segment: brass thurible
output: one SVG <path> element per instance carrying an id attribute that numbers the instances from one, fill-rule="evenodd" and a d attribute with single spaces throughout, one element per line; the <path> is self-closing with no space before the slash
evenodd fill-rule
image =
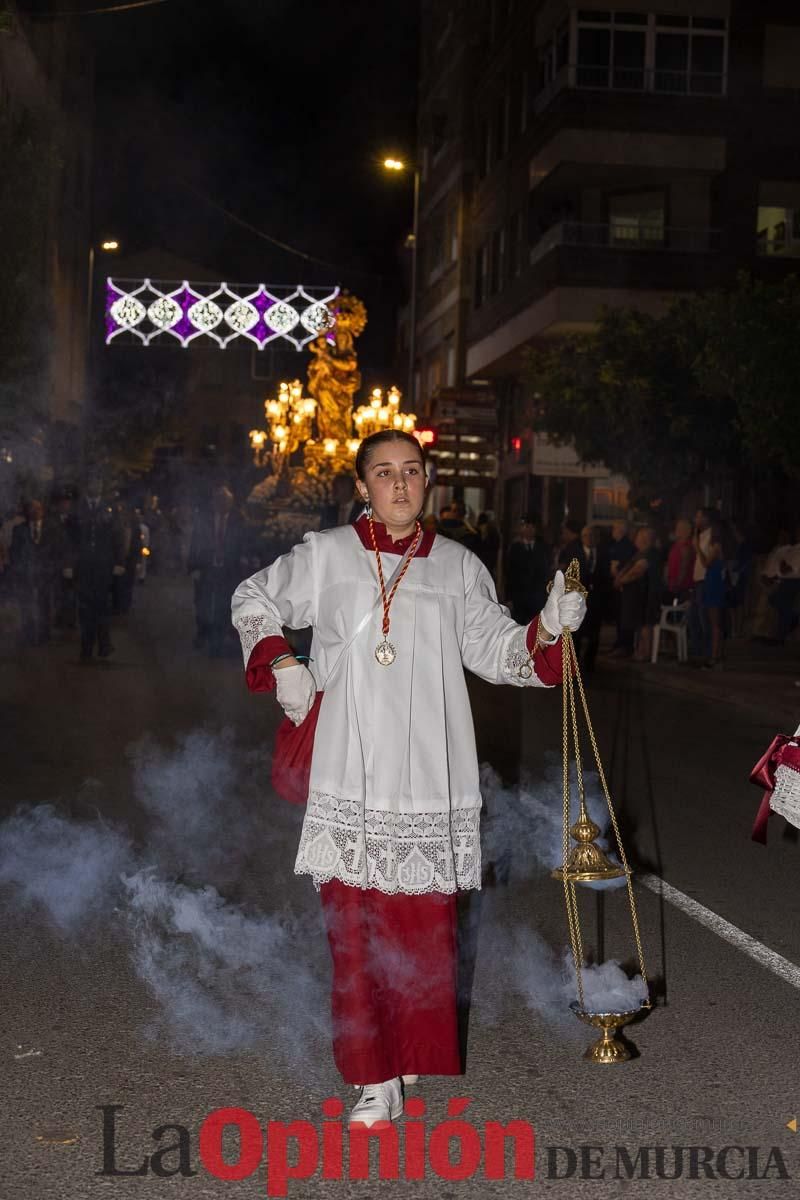
<path id="1" fill-rule="evenodd" d="M 562 635 L 563 670 L 563 862 L 551 875 L 563 883 L 571 947 L 577 982 L 577 998 L 570 1006 L 580 1020 L 602 1031 L 601 1037 L 583 1055 L 589 1061 L 606 1064 L 622 1062 L 630 1058 L 630 1049 L 616 1037 L 617 1031 L 632 1020 L 641 1010 L 651 1008 L 644 959 L 632 882 L 632 873 L 627 861 L 592 725 L 571 632 L 566 629 Z M 625 878 L 633 933 L 644 994 L 638 1007 L 625 1012 L 595 1012 L 586 1006 L 583 983 L 584 953 L 576 884 Z M 613 831 L 619 862 L 614 862 L 597 843 L 601 830 L 587 813 L 580 746 L 576 690 L 578 695 Z M 577 820 L 570 825 L 570 766 L 571 748 L 574 752 L 579 803 Z M 580 579 L 580 567 L 577 559 L 573 559 L 565 573 L 566 591 L 578 591 L 586 598 L 587 592 Z"/>

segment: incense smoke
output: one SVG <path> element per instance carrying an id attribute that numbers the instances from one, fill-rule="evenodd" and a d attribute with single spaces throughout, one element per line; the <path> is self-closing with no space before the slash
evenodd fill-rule
<path id="1" fill-rule="evenodd" d="M 60 934 L 76 939 L 104 924 L 128 938 L 132 966 L 159 1004 L 156 1033 L 167 1032 L 176 1050 L 195 1053 L 227 1053 L 252 1047 L 267 1039 L 296 1068 L 311 1069 L 322 1057 L 313 1050 L 328 1028 L 327 974 L 312 957 L 291 948 L 321 946 L 319 914 L 250 913 L 218 892 L 249 869 L 259 882 L 256 859 L 272 836 L 288 836 L 299 815 L 284 805 L 273 815 L 274 834 L 263 829 L 264 787 L 250 758 L 237 749 L 229 733 L 193 732 L 167 750 L 146 737 L 129 748 L 136 802 L 149 814 L 147 845 L 137 851 L 127 833 L 104 820 L 76 822 L 48 805 L 21 810 L 0 826 L 0 883 L 11 885 L 18 908 L 45 916 Z M 102 798 L 95 785 L 93 799 L 98 805 Z"/>
<path id="2" fill-rule="evenodd" d="M 17 902 L 23 910 L 39 909 L 45 911 L 60 932 L 70 934 L 107 916 L 120 892 L 122 875 L 133 867 L 134 859 L 130 842 L 124 833 L 101 821 L 90 824 L 77 823 L 62 816 L 49 804 L 20 811 L 0 825 L 0 884 L 14 885 Z"/>
<path id="3" fill-rule="evenodd" d="M 313 1072 L 326 1058 L 317 1048 L 329 1036 L 328 961 L 320 911 L 308 888 L 298 893 L 303 910 L 263 912 L 265 904 L 274 903 L 274 869 L 268 875 L 260 865 L 268 842 L 280 841 L 289 871 L 302 812 L 265 794 L 263 764 L 237 747 L 231 734 L 194 731 L 167 748 L 147 737 L 129 747 L 135 801 L 147 815 L 147 844 L 137 849 L 128 832 L 102 819 L 80 821 L 68 818 L 49 805 L 19 811 L 0 826 L 0 884 L 10 885 L 18 908 L 43 914 L 63 936 L 74 938 L 104 927 L 127 938 L 134 972 L 158 1002 L 158 1033 L 168 1034 L 176 1050 L 195 1053 L 231 1053 L 269 1042 L 294 1067 Z M 507 790 L 489 766 L 482 767 L 482 785 L 489 812 L 484 824 L 485 858 L 509 856 L 512 875 L 525 879 L 561 863 L 561 770 L 551 761 L 540 784 Z M 563 1021 L 576 994 L 573 963 L 525 925 L 498 916 L 490 903 L 485 907 L 480 955 L 494 977 L 510 981 L 529 1005 L 551 1020 Z M 591 1008 L 637 1008 L 645 990 L 612 962 L 584 969 L 586 1004 Z M 396 948 L 374 947 L 401 986 L 407 965 Z M 587 806 L 600 825 L 606 808 L 595 778 L 587 776 Z M 247 904 L 235 903 L 224 892 L 254 880 L 259 890 Z M 491 997 L 480 996 L 480 1015 L 491 1021 Z M 102 785 L 95 783 L 93 801 L 102 809 Z"/>

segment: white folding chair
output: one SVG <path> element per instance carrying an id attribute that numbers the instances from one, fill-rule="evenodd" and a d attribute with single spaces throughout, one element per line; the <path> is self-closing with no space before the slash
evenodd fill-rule
<path id="1" fill-rule="evenodd" d="M 675 636 L 678 662 L 685 662 L 688 658 L 688 620 L 689 602 L 679 604 L 675 602 L 671 605 L 662 605 L 660 619 L 653 632 L 651 663 L 657 663 L 661 634 L 668 633 Z"/>

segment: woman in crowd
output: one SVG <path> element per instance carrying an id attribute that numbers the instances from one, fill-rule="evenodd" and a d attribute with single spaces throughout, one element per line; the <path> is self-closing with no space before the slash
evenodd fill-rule
<path id="1" fill-rule="evenodd" d="M 624 651 L 628 654 L 633 654 L 637 661 L 648 661 L 650 657 L 652 630 L 659 618 L 662 589 L 660 556 L 655 544 L 655 533 L 650 527 L 642 527 L 637 530 L 634 541 L 636 553 L 615 577 L 614 586 L 621 594 L 620 623 Z"/>
<path id="2" fill-rule="evenodd" d="M 711 668 L 721 666 L 724 631 L 724 622 L 728 588 L 727 563 L 733 555 L 732 537 L 725 523 L 716 515 L 710 522 L 710 538 L 704 542 L 699 535 L 695 536 L 694 542 L 697 559 L 705 571 L 702 599 L 710 631 L 710 658 L 702 665 Z"/>
<path id="3" fill-rule="evenodd" d="M 691 521 L 685 518 L 680 518 L 676 521 L 673 541 L 668 552 L 666 583 L 670 599 L 682 604 L 689 598 L 693 584 L 695 553 L 693 542 L 693 531 Z"/>
<path id="4" fill-rule="evenodd" d="M 333 1052 L 344 1081 L 362 1089 L 350 1119 L 368 1124 L 398 1117 L 403 1109 L 403 1087 L 420 1074 L 461 1074 L 456 1013 L 455 892 L 480 887 L 480 795 L 476 748 L 463 667 L 494 683 L 547 688 L 561 680 L 560 633 L 581 624 L 586 606 L 578 592 L 567 593 L 560 571 L 540 615 L 522 628 L 498 602 L 491 577 L 476 555 L 457 541 L 420 527 L 427 480 L 421 448 L 413 436 L 386 430 L 363 440 L 356 459 L 357 491 L 368 508 L 354 525 L 306 535 L 300 545 L 239 585 L 233 598 L 233 619 L 241 639 L 250 690 L 272 690 L 295 726 L 316 719 L 305 815 L 294 873 L 310 875 L 321 897 L 333 962 Z M 310 663 L 299 663 L 282 637 L 282 626 L 313 628 Z"/>

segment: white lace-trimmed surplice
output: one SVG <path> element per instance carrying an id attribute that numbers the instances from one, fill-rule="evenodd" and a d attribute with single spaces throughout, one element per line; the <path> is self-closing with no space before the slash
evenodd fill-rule
<path id="1" fill-rule="evenodd" d="M 316 886 L 335 878 L 353 886 L 413 894 L 481 888 L 479 825 L 481 795 L 473 724 L 463 667 L 492 683 L 545 687 L 535 674 L 524 681 L 517 670 L 527 659 L 526 628 L 517 624 L 497 599 L 493 579 L 477 557 L 455 541 L 437 535 L 427 556 L 413 558 L 392 602 L 390 639 L 398 654 L 392 666 L 380 666 L 373 653 L 382 636 L 382 617 L 375 559 L 351 525 L 305 535 L 304 542 L 237 586 L 232 603 L 233 622 L 241 637 L 245 666 L 255 645 L 266 636 L 282 636 L 282 627 L 313 629 L 310 669 L 324 694 L 315 735 L 308 802 L 294 871 L 311 875 Z M 372 616 L 353 643 L 329 683 L 328 676 L 344 646 L 370 608 Z M 400 560 L 397 554 L 381 554 L 386 580 Z"/>

